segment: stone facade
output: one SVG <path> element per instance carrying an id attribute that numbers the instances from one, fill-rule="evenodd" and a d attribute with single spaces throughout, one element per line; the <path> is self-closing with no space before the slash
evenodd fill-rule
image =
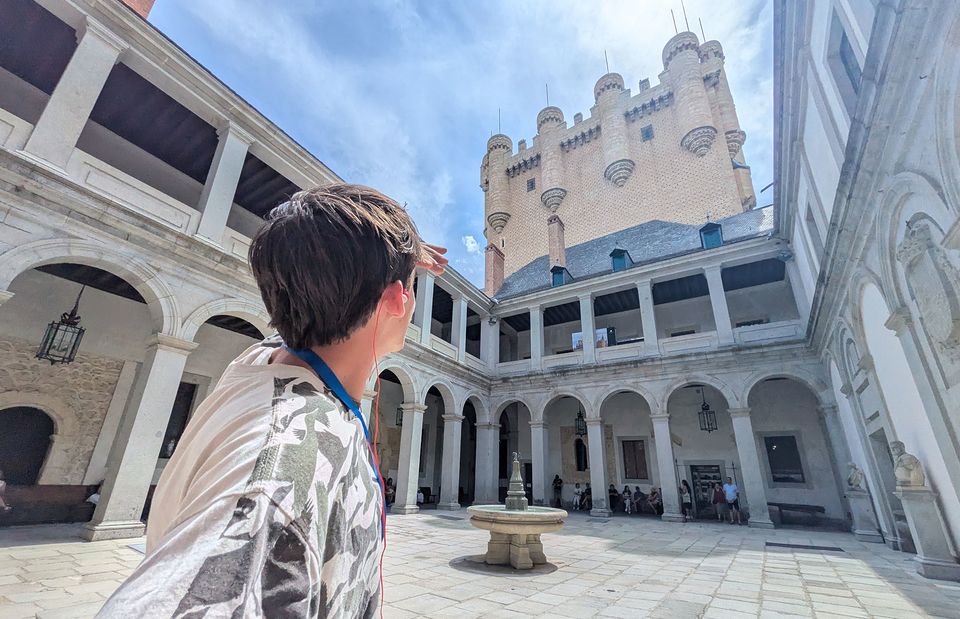
<path id="1" fill-rule="evenodd" d="M 0 354 L 4 361 L 0 368 L 0 409 L 15 406 L 32 406 L 45 412 L 52 417 L 55 427 L 55 437 L 39 481 L 48 484 L 81 484 L 121 370 L 122 362 L 113 359 L 80 353 L 74 363 L 63 366 L 55 366 L 35 358 L 36 343 L 4 336 L 0 341 Z"/>
<path id="2" fill-rule="evenodd" d="M 547 220 L 557 214 L 566 225 L 565 243 L 575 245 L 624 228 L 624 222 L 639 223 L 656 219 L 697 225 L 754 207 L 756 202 L 747 166 L 734 169 L 731 159 L 742 165 L 744 133 L 740 128 L 725 72 L 721 45 L 714 40 L 700 44 L 693 32 L 681 33 L 670 40 L 664 50 L 664 70 L 656 86 L 643 79 L 636 94 L 625 88 L 623 78 L 614 72 L 600 78 L 595 87 L 596 103 L 587 119 L 578 114 L 569 128 L 560 109 L 547 106 L 537 117 L 537 133 L 528 149 L 525 139 L 514 153 L 512 140 L 503 134 L 492 137 L 481 166 L 481 185 L 485 192 L 486 240 L 504 252 L 506 276 L 543 254 L 553 255 Z"/>

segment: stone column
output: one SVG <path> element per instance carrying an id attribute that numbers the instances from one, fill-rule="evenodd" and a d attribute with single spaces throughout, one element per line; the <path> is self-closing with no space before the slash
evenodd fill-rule
<path id="1" fill-rule="evenodd" d="M 83 481 L 84 485 L 95 485 L 105 478 L 108 458 L 124 413 L 128 405 L 133 385 L 136 377 L 138 364 L 133 361 L 125 361 L 122 367 L 93 452 Z"/>
<path id="2" fill-rule="evenodd" d="M 786 260 L 786 276 L 790 285 L 794 298 L 802 328 L 805 330 L 808 321 L 812 303 L 811 302 L 804 287 L 801 275 L 795 259 Z"/>
<path id="3" fill-rule="evenodd" d="M 452 343 L 457 349 L 457 360 L 463 364 L 465 358 L 467 310 L 468 304 L 462 295 L 455 295 L 453 299 L 453 310 L 451 336 Z"/>
<path id="4" fill-rule="evenodd" d="M 655 307 L 653 301 L 652 288 L 652 284 L 650 280 L 645 280 L 637 284 L 644 342 L 644 354 L 650 356 L 656 356 L 660 354 L 655 314 Z"/>
<path id="5" fill-rule="evenodd" d="M 684 519 L 680 508 L 678 484 L 676 474 L 676 468 L 668 415 L 651 415 L 659 476 L 659 483 L 663 504 L 662 520 L 673 522 L 683 522 Z"/>
<path id="6" fill-rule="evenodd" d="M 442 458 L 441 484 L 440 501 L 438 505 L 438 509 L 460 510 L 459 497 L 460 465 L 462 423 L 465 417 L 461 415 L 443 415 L 444 427 Z"/>
<path id="7" fill-rule="evenodd" d="M 487 504 L 498 503 L 496 490 L 498 478 L 497 453 L 497 442 L 499 434 L 499 424 L 491 423 L 477 423 L 477 465 L 475 483 L 475 502 L 479 504 Z"/>
<path id="8" fill-rule="evenodd" d="M 78 45 L 24 147 L 25 152 L 59 168 L 65 168 L 80 135 L 112 69 L 127 44 L 98 22 L 87 17 L 82 27 L 77 30 Z"/>
<path id="9" fill-rule="evenodd" d="M 481 324 L 481 349 L 484 355 L 483 361 L 488 369 L 493 374 L 499 361 L 499 319 L 494 316 L 486 316 Z"/>
<path id="10" fill-rule="evenodd" d="M 774 528 L 773 524 L 769 517 L 769 509 L 767 505 L 764 480 L 762 476 L 758 450 L 750 416 L 750 408 L 730 408 L 728 411 L 731 417 L 741 466 L 742 481 L 746 497 L 746 502 L 749 508 L 749 526 L 763 528 Z"/>
<path id="11" fill-rule="evenodd" d="M 592 295 L 587 294 L 579 297 L 580 306 L 581 328 L 583 336 L 583 363 L 596 363 L 596 342 L 594 313 Z"/>
<path id="12" fill-rule="evenodd" d="M 846 487 L 845 476 L 846 464 L 852 460 L 838 416 L 838 407 L 834 404 L 824 404 L 817 407 L 818 416 L 825 441 L 828 447 L 831 458 L 834 477 L 838 494 L 843 498 Z"/>
<path id="13" fill-rule="evenodd" d="M 248 133 L 232 122 L 218 130 L 219 141 L 198 204 L 198 210 L 202 213 L 196 235 L 219 245 L 222 240 L 246 156 L 253 139 Z"/>
<path id="14" fill-rule="evenodd" d="M 923 486 L 908 486 L 898 485 L 895 494 L 901 500 L 910 530 L 917 552 L 914 558 L 917 572 L 927 578 L 960 582 L 960 565 L 951 550 L 951 544 L 944 527 L 943 517 L 937 502 L 937 494 Z"/>
<path id="15" fill-rule="evenodd" d="M 427 405 L 416 403 L 402 405 L 403 415 L 396 495 L 396 501 L 392 509 L 392 513 L 399 514 L 411 514 L 419 511 L 416 501 L 419 479 L 420 457 L 422 436 L 423 418 Z"/>
<path id="16" fill-rule="evenodd" d="M 547 426 L 544 421 L 530 421 L 531 435 L 532 489 L 533 505 L 547 505 L 552 496 L 552 487 L 548 495 L 546 488 L 547 475 L 546 474 L 548 446 Z"/>
<path id="17" fill-rule="evenodd" d="M 530 332 L 531 354 L 531 369 L 535 371 L 541 369 L 542 365 L 543 347 L 543 337 L 542 308 L 539 306 L 530 308 Z"/>
<path id="18" fill-rule="evenodd" d="M 148 340 L 145 357 L 139 374 L 135 382 L 129 404 L 120 423 L 107 463 L 107 472 L 101 494 L 101 500 L 92 519 L 81 533 L 89 541 L 142 536 L 145 528 L 140 518 L 156 467 L 164 434 L 167 426 L 188 354 L 197 347 L 197 343 L 162 334 L 155 334 Z"/>
<path id="19" fill-rule="evenodd" d="M 417 315 L 416 322 L 421 330 L 420 343 L 429 347 L 431 336 L 432 312 L 435 276 L 432 272 L 424 271 L 418 275 L 418 283 L 416 297 L 416 309 Z"/>
<path id="20" fill-rule="evenodd" d="M 588 429 L 588 455 L 592 492 L 592 505 L 591 516 L 607 516 L 611 515 L 608 502 L 605 462 L 605 451 L 603 421 L 597 418 L 586 418 Z"/>
<path id="21" fill-rule="evenodd" d="M 721 276 L 721 265 L 706 267 L 704 272 L 708 283 L 710 300 L 715 320 L 719 346 L 731 345 L 734 340 L 732 328 Z"/>

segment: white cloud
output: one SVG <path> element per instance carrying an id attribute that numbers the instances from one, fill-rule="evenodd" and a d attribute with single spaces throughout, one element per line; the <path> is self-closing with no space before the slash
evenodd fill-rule
<path id="1" fill-rule="evenodd" d="M 349 181 L 372 185 L 407 204 L 424 237 L 449 247 L 452 264 L 475 283 L 482 284 L 483 195 L 478 187 L 480 163 L 490 131 L 497 131 L 497 109 L 501 110 L 502 130 L 516 141 L 534 135 L 536 114 L 544 105 L 544 84 L 550 84 L 550 103 L 561 107 L 569 120 L 578 111 L 589 115 L 594 81 L 604 72 L 605 49 L 613 71 L 621 73 L 632 88 L 645 76 L 657 82 L 663 45 L 674 33 L 668 4 L 631 0 L 450 3 L 377 0 L 343 5 L 301 0 L 267 3 L 250 0 L 164 0 L 153 13 L 161 28 L 198 57 L 257 107 Z M 686 0 L 691 29 L 699 33 L 698 17 L 703 18 L 706 35 L 723 43 L 727 71 L 742 126 L 749 136 L 744 152 L 758 190 L 772 180 L 772 9 L 768 0 Z M 677 24 L 684 28 L 677 3 Z"/>
<path id="2" fill-rule="evenodd" d="M 478 242 L 474 236 L 470 235 L 462 236 L 462 242 L 468 254 L 480 254 L 480 246 Z"/>

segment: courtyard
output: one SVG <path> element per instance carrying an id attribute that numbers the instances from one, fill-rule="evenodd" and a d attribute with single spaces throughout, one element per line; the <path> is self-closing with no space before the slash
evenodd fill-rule
<path id="1" fill-rule="evenodd" d="M 911 555 L 892 551 L 882 544 L 860 543 L 851 534 L 798 529 L 763 530 L 714 522 L 670 523 L 643 517 L 599 519 L 573 514 L 561 532 L 543 537 L 549 564 L 528 572 L 486 567 L 475 560 L 486 544 L 487 533 L 470 527 L 465 512 L 429 512 L 388 519 L 388 547 L 384 565 L 387 619 L 419 617 L 623 617 L 718 618 L 802 616 L 814 617 L 960 617 L 960 586 L 924 579 L 915 573 Z M 0 616 L 5 619 L 91 617 L 140 559 L 136 540 L 80 542 L 79 525 L 10 528 L 0 532 Z"/>

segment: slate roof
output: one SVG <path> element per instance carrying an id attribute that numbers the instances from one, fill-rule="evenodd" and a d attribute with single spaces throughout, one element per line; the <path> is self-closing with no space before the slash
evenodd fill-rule
<path id="1" fill-rule="evenodd" d="M 566 253 L 566 267 L 575 281 L 603 275 L 612 272 L 610 253 L 618 246 L 628 251 L 633 263 L 627 267 L 656 262 L 677 256 L 706 250 L 702 249 L 699 233 L 701 226 L 653 220 L 567 248 Z M 727 217 L 717 221 L 721 224 L 724 245 L 768 235 L 774 228 L 774 206 L 768 206 Z M 507 277 L 494 297 L 501 300 L 552 287 L 548 255 L 544 255 L 534 260 Z"/>

